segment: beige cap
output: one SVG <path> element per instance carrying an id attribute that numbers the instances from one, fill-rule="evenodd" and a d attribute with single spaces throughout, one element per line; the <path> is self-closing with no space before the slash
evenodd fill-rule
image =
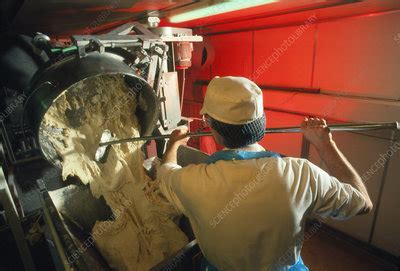
<path id="1" fill-rule="evenodd" d="M 251 122 L 263 116 L 264 112 L 263 105 L 263 97 L 261 89 L 253 82 L 243 77 L 237 77 L 230 76 L 226 77 L 216 77 L 212 79 L 207 88 L 204 102 L 200 114 L 202 115 L 206 114 L 215 119 L 223 123 L 239 125 Z"/>

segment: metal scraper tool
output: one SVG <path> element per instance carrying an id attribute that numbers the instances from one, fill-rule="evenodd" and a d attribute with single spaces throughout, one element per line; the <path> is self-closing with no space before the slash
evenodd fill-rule
<path id="1" fill-rule="evenodd" d="M 102 163 L 105 163 L 107 160 L 111 145 L 126 143 L 130 142 L 143 141 L 153 140 L 166 139 L 172 136 L 169 134 L 162 135 L 148 136 L 129 138 L 118 140 L 113 140 L 114 138 L 110 130 L 104 130 L 101 137 L 98 149 L 96 150 L 95 157 L 95 161 Z M 188 137 L 211 136 L 211 132 L 197 132 L 195 133 L 187 133 Z"/>
<path id="2" fill-rule="evenodd" d="M 103 163 L 107 162 L 107 158 L 111 145 L 125 143 L 129 142 L 144 141 L 170 138 L 170 134 L 151 136 L 147 136 L 114 140 L 112 133 L 108 130 L 104 130 L 100 140 L 99 147 L 96 152 L 95 157 L 95 161 Z M 400 130 L 400 122 L 383 122 L 379 123 L 353 123 L 335 124 L 327 126 L 331 132 L 344 131 L 357 131 L 380 130 L 388 129 L 391 130 Z M 302 132 L 301 127 L 287 127 L 267 128 L 264 133 L 297 133 Z M 212 135 L 211 132 L 197 132 L 195 133 L 187 133 L 187 137 L 193 137 L 208 136 Z"/>

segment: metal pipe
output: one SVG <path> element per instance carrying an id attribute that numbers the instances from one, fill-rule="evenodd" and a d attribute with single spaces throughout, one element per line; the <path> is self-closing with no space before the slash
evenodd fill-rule
<path id="1" fill-rule="evenodd" d="M 384 188 L 387 181 L 389 169 L 392 158 L 391 154 L 388 158 L 384 160 L 383 170 L 383 174 L 382 176 L 377 199 L 376 204 L 374 201 L 374 207 L 376 211 L 373 214 L 373 219 L 370 233 L 368 242 L 371 243 L 373 239 L 375 233 L 375 229 L 377 222 L 378 216 L 380 212 L 380 206 L 382 201 L 382 197 Z M 396 131 L 392 131 L 391 137 L 390 140 L 390 150 L 395 142 L 396 135 Z M 363 179 L 364 183 L 367 181 Z"/>
<path id="2" fill-rule="evenodd" d="M 400 122 L 389 122 L 385 123 L 366 123 L 344 124 L 337 124 L 329 125 L 328 127 L 332 132 L 343 131 L 359 131 L 376 130 L 391 129 L 396 130 L 400 130 Z M 166 135 L 146 136 L 133 138 L 129 138 L 99 143 L 99 147 L 105 146 L 138 141 L 145 141 L 152 140 L 165 139 L 170 138 L 171 134 L 164 134 Z M 267 128 L 265 131 L 266 134 L 271 133 L 297 133 L 302 132 L 302 128 L 297 126 L 295 127 L 287 127 Z M 211 132 L 196 132 L 192 133 L 188 133 L 187 136 L 191 137 L 212 136 Z"/>
<path id="3" fill-rule="evenodd" d="M 39 179 L 37 182 L 40 190 L 40 201 L 43 212 L 43 217 L 45 222 L 48 227 L 51 236 L 54 242 L 55 247 L 58 253 L 59 258 L 65 271 L 72 271 L 73 269 L 70 264 L 65 250 L 63 244 L 57 231 L 56 226 L 52 218 L 52 212 L 51 208 L 55 206 L 48 206 L 48 201 L 52 202 L 47 190 L 42 180 Z M 55 209 L 52 211 L 55 212 Z"/>

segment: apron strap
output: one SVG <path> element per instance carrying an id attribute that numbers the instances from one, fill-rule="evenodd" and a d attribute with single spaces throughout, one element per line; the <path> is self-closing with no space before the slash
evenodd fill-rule
<path id="1" fill-rule="evenodd" d="M 273 157 L 280 158 L 281 156 L 277 153 L 269 151 L 260 151 L 256 152 L 252 151 L 234 150 L 222 150 L 224 151 L 219 151 L 210 156 L 206 161 L 206 163 L 211 164 L 209 163 L 214 163 L 220 160 L 230 161 L 233 160 L 244 160 L 261 158 L 268 157 Z"/>

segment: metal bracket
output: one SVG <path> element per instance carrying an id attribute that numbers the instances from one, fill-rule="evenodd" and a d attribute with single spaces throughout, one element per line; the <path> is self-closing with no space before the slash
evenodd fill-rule
<path id="1" fill-rule="evenodd" d="M 81 57 L 85 55 L 88 48 L 103 52 L 105 47 L 130 47 L 141 46 L 145 49 L 149 48 L 151 43 L 163 43 L 159 36 L 155 34 L 149 30 L 139 23 L 135 22 L 131 22 L 123 25 L 105 34 L 95 35 L 76 35 L 72 36 L 72 40 L 74 44 L 78 47 L 79 56 Z M 129 34 L 133 32 L 135 33 L 133 35 Z"/>
<path id="2" fill-rule="evenodd" d="M 78 51 L 79 57 L 84 57 L 88 51 L 89 52 L 98 51 L 99 53 L 103 53 L 105 52 L 105 48 L 101 41 L 94 37 L 92 37 L 89 41 L 89 43 L 84 46 L 78 46 Z"/>

